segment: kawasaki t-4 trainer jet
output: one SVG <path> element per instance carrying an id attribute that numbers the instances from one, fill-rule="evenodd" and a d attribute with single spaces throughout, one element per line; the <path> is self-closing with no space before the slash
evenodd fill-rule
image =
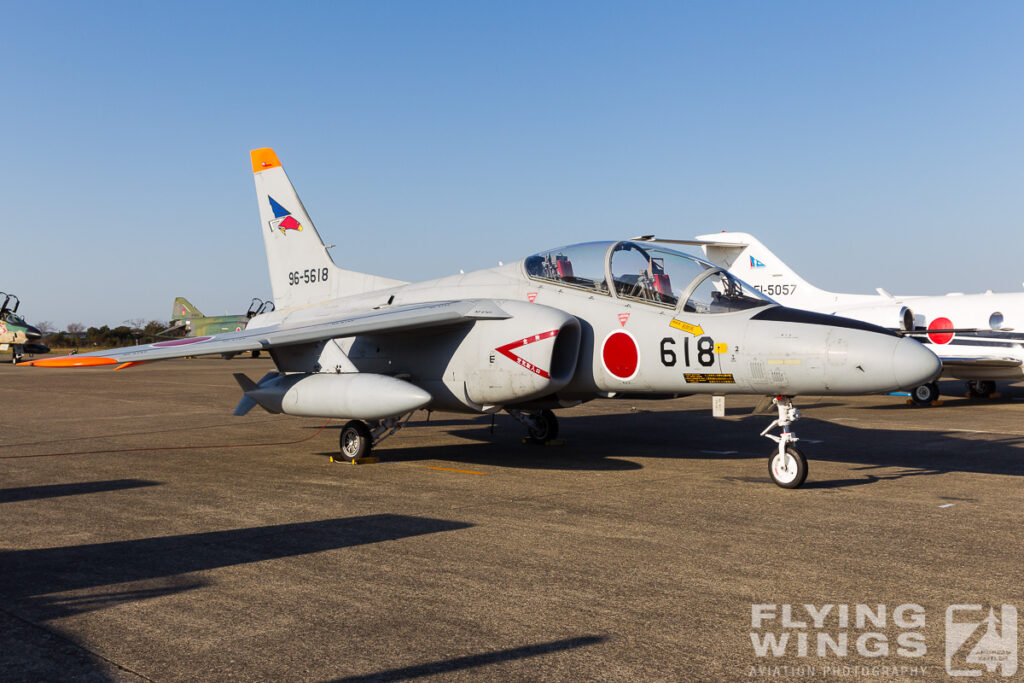
<path id="1" fill-rule="evenodd" d="M 20 363 L 25 353 L 42 354 L 49 352 L 50 348 L 38 342 L 43 336 L 39 329 L 26 323 L 23 317 L 16 312 L 21 304 L 17 296 L 0 292 L 0 297 L 3 301 L 0 305 L 0 351 L 12 350 L 12 363 Z"/>
<path id="2" fill-rule="evenodd" d="M 686 254 L 627 241 L 587 243 L 545 250 L 512 264 L 413 284 L 336 267 L 272 149 L 258 149 L 251 156 L 276 311 L 254 316 L 244 330 L 27 363 L 40 366 L 130 365 L 184 356 L 268 350 L 278 367 L 257 382 L 236 374 L 244 395 L 235 413 L 242 416 L 257 405 L 272 413 L 349 419 L 339 435 L 342 458 L 359 459 L 419 408 L 478 413 L 510 412 L 536 440 L 552 440 L 559 429 L 553 410 L 620 395 L 661 397 L 688 394 L 755 394 L 771 397 L 779 417 L 762 433 L 774 440 L 768 472 L 780 487 L 798 488 L 807 476 L 807 462 L 790 427 L 799 414 L 791 400 L 797 394 L 863 394 L 917 386 L 936 377 L 939 360 L 919 343 L 871 324 L 784 308 L 713 264 Z M 777 425 L 782 434 L 768 434 Z"/>

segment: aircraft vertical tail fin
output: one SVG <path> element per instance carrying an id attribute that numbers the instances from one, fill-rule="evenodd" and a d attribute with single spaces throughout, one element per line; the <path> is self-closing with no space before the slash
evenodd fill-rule
<path id="1" fill-rule="evenodd" d="M 704 247 L 708 260 L 727 269 L 741 279 L 756 287 L 767 295 L 793 305 L 806 297 L 827 294 L 802 278 L 752 235 L 746 233 L 725 231 L 699 236 L 695 239 L 718 243 Z"/>
<path id="2" fill-rule="evenodd" d="M 251 151 L 251 158 L 258 200 L 261 226 L 264 239 L 274 301 L 279 310 L 320 302 L 333 298 L 368 292 L 404 283 L 400 281 L 342 269 L 336 266 L 273 150 L 268 147 Z"/>
<path id="3" fill-rule="evenodd" d="M 176 297 L 173 304 L 171 320 L 190 320 L 196 318 L 200 318 L 204 317 L 202 313 L 184 297 Z"/>

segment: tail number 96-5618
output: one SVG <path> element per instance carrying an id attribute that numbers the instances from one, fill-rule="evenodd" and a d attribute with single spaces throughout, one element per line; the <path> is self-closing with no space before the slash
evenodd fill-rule
<path id="1" fill-rule="evenodd" d="M 327 267 L 320 268 L 306 269 L 302 271 L 292 271 L 288 273 L 289 285 L 309 284 L 327 281 L 329 272 Z"/>

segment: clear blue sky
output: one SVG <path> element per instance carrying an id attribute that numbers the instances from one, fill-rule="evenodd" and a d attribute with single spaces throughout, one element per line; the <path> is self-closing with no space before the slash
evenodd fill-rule
<path id="1" fill-rule="evenodd" d="M 19 293 L 29 320 L 114 325 L 130 318 L 168 319 L 173 297 L 184 295 L 207 314 L 243 311 L 252 296 L 270 296 L 248 156 L 250 148 L 274 146 L 339 265 L 413 281 L 493 265 L 557 244 L 651 233 L 684 238 L 724 228 L 753 232 L 811 282 L 829 289 L 870 292 L 876 285 L 904 294 L 1021 289 L 1024 269 L 1024 3 L 1014 2 L 316 2 L 137 2 L 6 2 L 0 33 L 2 188 L 0 290 Z"/>

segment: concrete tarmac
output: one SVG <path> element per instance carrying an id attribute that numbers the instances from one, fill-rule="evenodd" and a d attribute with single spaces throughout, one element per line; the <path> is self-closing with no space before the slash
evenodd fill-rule
<path id="1" fill-rule="evenodd" d="M 253 413 L 232 417 L 240 392 L 230 373 L 263 376 L 269 360 L 196 360 L 165 361 L 123 371 L 0 367 L 0 680 L 275 680 L 745 680 L 765 678 L 945 680 L 948 631 L 953 634 L 949 664 L 953 670 L 985 669 L 969 657 L 981 642 L 990 605 L 1008 624 L 1007 604 L 1024 611 L 1024 420 L 1024 385 L 998 400 L 949 398 L 939 407 L 911 408 L 900 397 L 798 398 L 804 417 L 794 426 L 811 466 L 803 489 L 781 490 L 767 479 L 769 441 L 758 436 L 772 416 L 745 417 L 757 398 L 729 398 L 727 419 L 712 419 L 708 396 L 664 401 L 600 400 L 559 414 L 564 446 L 523 446 L 521 427 L 506 415 L 477 417 L 417 412 L 409 426 L 376 449 L 378 464 L 332 464 L 340 422 Z M 784 639 L 786 650 L 756 652 L 769 636 Z M 954 611 L 947 629 L 947 607 L 977 604 L 982 609 Z M 962 382 L 943 382 L 943 391 L 962 393 Z M 751 613 L 768 615 L 754 628 Z"/>

